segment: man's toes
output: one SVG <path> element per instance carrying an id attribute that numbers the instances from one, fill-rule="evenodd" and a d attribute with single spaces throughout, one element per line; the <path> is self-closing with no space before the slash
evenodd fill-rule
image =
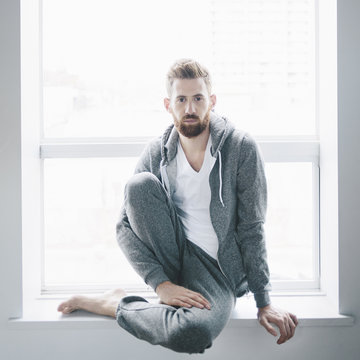
<path id="1" fill-rule="evenodd" d="M 63 313 L 66 314 L 70 313 L 75 310 L 74 308 L 70 306 L 66 306 L 63 310 Z"/>
<path id="2" fill-rule="evenodd" d="M 60 304 L 57 309 L 59 312 L 62 312 L 66 306 L 66 305 L 64 302 Z"/>
<path id="3" fill-rule="evenodd" d="M 66 314 L 67 314 L 75 310 L 76 310 L 76 306 L 75 306 L 70 302 L 72 301 L 68 301 L 61 303 L 58 307 L 58 311 L 63 313 Z"/>
<path id="4" fill-rule="evenodd" d="M 65 305 L 61 308 L 62 309 L 58 311 L 60 311 L 64 314 L 68 314 L 76 310 L 76 308 L 70 305 Z"/>

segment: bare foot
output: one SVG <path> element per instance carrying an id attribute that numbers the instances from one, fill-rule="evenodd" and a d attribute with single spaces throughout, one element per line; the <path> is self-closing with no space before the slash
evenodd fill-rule
<path id="1" fill-rule="evenodd" d="M 109 316 L 115 318 L 118 305 L 121 299 L 126 296 L 125 290 L 120 289 L 116 289 L 106 292 L 99 296 L 93 297 L 80 295 L 76 295 L 67 300 L 63 302 L 59 305 L 57 310 L 64 314 L 68 314 L 76 310 L 85 310 L 96 314 Z"/>

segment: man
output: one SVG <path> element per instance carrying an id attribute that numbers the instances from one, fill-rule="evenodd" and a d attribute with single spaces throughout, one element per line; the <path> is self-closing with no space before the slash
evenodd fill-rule
<path id="1" fill-rule="evenodd" d="M 295 315 L 273 307 L 268 294 L 270 287 L 263 226 L 265 219 L 267 200 L 267 192 L 263 160 L 255 140 L 247 133 L 236 129 L 225 118 L 218 116 L 212 111 L 216 103 L 216 97 L 211 91 L 211 82 L 209 72 L 197 62 L 189 59 L 181 59 L 173 65 L 167 74 L 167 87 L 168 97 L 164 101 L 165 108 L 172 115 L 174 122 L 161 137 L 153 141 L 147 146 L 138 163 L 134 175 L 126 185 L 124 205 L 117 227 L 117 237 L 119 244 L 133 267 L 156 292 L 161 300 L 159 304 L 150 303 L 140 296 L 127 296 L 123 290 L 117 289 L 96 298 L 80 296 L 74 297 L 59 306 L 59 312 L 68 313 L 78 308 L 115 317 L 120 326 L 139 338 L 154 344 L 159 344 L 178 352 L 201 353 L 210 347 L 229 319 L 237 298 L 252 290 L 254 294 L 260 323 L 273 335 L 278 335 L 270 323 L 277 325 L 280 330 L 279 345 L 293 337 L 298 322 Z"/>

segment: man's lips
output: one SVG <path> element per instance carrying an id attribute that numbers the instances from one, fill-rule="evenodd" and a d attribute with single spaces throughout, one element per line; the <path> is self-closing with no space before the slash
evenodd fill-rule
<path id="1" fill-rule="evenodd" d="M 198 118 L 196 117 L 191 117 L 187 118 L 184 118 L 183 121 L 188 123 L 192 123 L 198 121 Z"/>

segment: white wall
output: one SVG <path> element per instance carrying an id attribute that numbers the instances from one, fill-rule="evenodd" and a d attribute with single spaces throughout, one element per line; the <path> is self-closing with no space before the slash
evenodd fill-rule
<path id="1" fill-rule="evenodd" d="M 18 280 L 22 272 L 19 259 L 21 240 L 20 127 L 20 17 L 19 0 L 1 0 L 0 5 L 0 285 L 0 356 L 1 360 L 20 359 L 34 360 L 53 359 L 140 359 L 146 357 L 150 359 L 181 359 L 189 356 L 173 353 L 159 347 L 153 347 L 126 334 L 122 329 L 108 330 L 89 329 L 59 330 L 52 329 L 34 330 L 8 330 L 7 325 L 7 317 L 21 308 L 21 304 L 10 301 L 12 294 L 19 292 Z M 339 235 L 341 244 L 339 258 L 340 276 L 340 306 L 342 312 L 360 318 L 360 290 L 358 278 L 360 273 L 360 246 L 358 226 L 360 194 L 358 186 L 360 182 L 360 103 L 359 94 L 360 74 L 358 68 L 360 61 L 360 24 L 358 20 L 360 13 L 360 0 L 338 0 L 338 108 L 339 122 L 338 126 L 339 194 Z M 299 327 L 296 336 L 286 344 L 278 346 L 271 335 L 267 334 L 263 328 L 226 328 L 216 341 L 215 346 L 202 355 L 202 359 L 238 359 L 242 357 L 249 359 L 335 359 L 354 360 L 360 358 L 360 327 L 357 321 L 353 327 Z"/>

